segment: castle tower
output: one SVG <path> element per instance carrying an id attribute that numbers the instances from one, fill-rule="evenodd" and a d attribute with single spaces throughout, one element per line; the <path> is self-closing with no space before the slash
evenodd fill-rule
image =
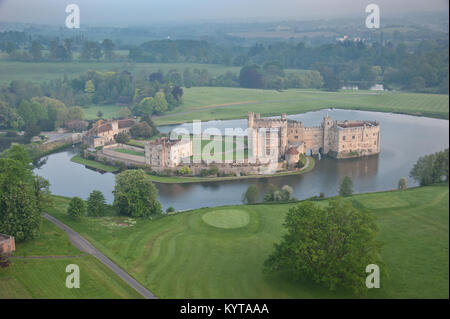
<path id="1" fill-rule="evenodd" d="M 323 144 L 322 148 L 323 150 L 323 154 L 327 154 L 329 152 L 330 148 L 330 130 L 333 124 L 332 118 L 328 116 L 328 112 L 327 114 L 323 119 L 322 128 L 323 126 Z"/>
<path id="2" fill-rule="evenodd" d="M 249 148 L 248 155 L 248 161 L 251 163 L 256 163 L 258 158 L 258 131 L 257 127 L 256 129 L 254 124 L 255 114 L 252 112 L 248 112 L 248 148 Z"/>

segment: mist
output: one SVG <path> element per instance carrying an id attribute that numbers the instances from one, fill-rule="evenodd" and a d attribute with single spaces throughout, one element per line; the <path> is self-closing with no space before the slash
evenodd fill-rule
<path id="1" fill-rule="evenodd" d="M 445 0 L 400 0 L 396 1 L 382 0 L 377 1 L 357 0 L 224 0 L 130 0 L 126 1 L 120 0 L 69 0 L 65 1 L 57 0 L 0 0 L 0 22 L 13 22 L 63 25 L 66 17 L 65 8 L 69 3 L 76 3 L 80 8 L 81 23 L 91 25 L 117 26 L 138 25 L 147 25 L 166 22 L 174 23 L 199 22 L 225 22 L 257 20 L 292 19 L 304 20 L 359 17 L 364 17 L 366 4 L 373 3 L 379 4 L 382 16 L 388 17 L 418 12 L 437 12 L 448 13 L 449 2 Z"/>

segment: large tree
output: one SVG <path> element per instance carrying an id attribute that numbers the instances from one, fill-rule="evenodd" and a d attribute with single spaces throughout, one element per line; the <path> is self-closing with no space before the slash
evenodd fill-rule
<path id="1" fill-rule="evenodd" d="M 114 204 L 118 209 L 121 214 L 136 217 L 144 217 L 161 213 L 161 203 L 157 200 L 158 192 L 151 179 L 143 170 L 126 170 L 116 176 L 116 182 L 114 192 Z"/>
<path id="2" fill-rule="evenodd" d="M 449 149 L 445 149 L 447 150 L 427 155 L 419 158 L 413 167 L 410 173 L 410 177 L 411 177 L 422 186 L 424 186 L 440 182 L 444 179 L 448 181 L 449 161 Z"/>
<path id="3" fill-rule="evenodd" d="M 243 202 L 246 203 L 252 204 L 257 202 L 259 198 L 259 191 L 256 185 L 253 184 L 249 186 L 247 190 L 243 195 Z"/>
<path id="4" fill-rule="evenodd" d="M 365 290 L 366 268 L 368 264 L 377 264 L 383 270 L 380 263 L 379 254 L 381 245 L 376 239 L 378 229 L 372 214 L 366 210 L 360 210 L 352 206 L 351 202 L 339 197 L 330 201 L 328 206 L 324 207 L 309 201 L 304 202 L 290 209 L 285 219 L 284 225 L 286 232 L 281 242 L 275 245 L 275 250 L 264 263 L 264 269 L 267 274 L 279 271 L 285 271 L 294 279 L 310 279 L 331 289 L 341 287 L 352 290 L 356 293 L 361 293 Z"/>
<path id="5" fill-rule="evenodd" d="M 17 241 L 21 241 L 37 237 L 39 233 L 41 219 L 40 214 L 52 204 L 48 196 L 48 182 L 42 178 L 33 175 L 30 157 L 22 145 L 13 145 L 11 148 L 3 153 L 0 158 L 0 233 L 4 233 L 14 236 Z"/>

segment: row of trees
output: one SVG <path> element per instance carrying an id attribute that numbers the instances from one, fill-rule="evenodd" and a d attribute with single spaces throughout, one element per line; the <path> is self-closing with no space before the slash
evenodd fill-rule
<path id="1" fill-rule="evenodd" d="M 151 179 L 143 170 L 127 170 L 116 175 L 116 182 L 114 192 L 114 202 L 113 206 L 117 209 L 118 213 L 122 215 L 134 217 L 148 217 L 160 214 L 162 210 L 160 202 L 157 200 L 158 192 Z M 88 216 L 95 217 L 104 216 L 107 211 L 107 206 L 103 195 L 99 190 L 94 190 L 89 196 L 86 202 L 78 197 L 73 197 L 70 202 L 67 211 L 68 215 L 74 218 L 79 218 L 87 214 Z"/>
<path id="2" fill-rule="evenodd" d="M 29 62 L 40 62 L 44 61 L 55 62 L 67 62 L 73 60 L 74 42 L 70 37 L 61 41 L 57 39 L 51 41 L 49 45 L 44 46 L 39 39 L 32 40 L 27 49 L 21 49 L 15 42 L 9 41 L 4 45 L 4 50 L 8 55 L 10 60 Z M 115 56 L 114 50 L 115 46 L 114 42 L 109 39 L 105 39 L 101 42 L 89 41 L 84 41 L 81 47 L 79 61 L 98 61 L 103 58 L 108 61 L 114 60 Z M 44 52 L 44 49 L 47 49 L 48 53 Z"/>
<path id="3" fill-rule="evenodd" d="M 395 87 L 422 92 L 435 92 L 448 93 L 448 41 L 426 40 L 415 45 L 395 44 L 390 42 L 366 44 L 362 42 L 347 41 L 316 46 L 307 46 L 303 43 L 293 43 L 281 42 L 267 45 L 257 44 L 250 47 L 224 47 L 203 41 L 187 40 L 159 40 L 144 43 L 129 50 L 128 60 L 136 62 L 208 63 L 239 66 L 246 66 L 271 64 L 273 60 L 284 68 L 313 70 L 321 72 L 325 88 L 330 89 L 339 88 L 343 85 L 356 85 L 362 88 L 368 88 L 378 81 L 389 87 Z M 39 40 L 34 39 L 25 50 L 20 50 L 17 42 L 8 41 L 3 47 L 11 59 L 29 61 L 69 61 L 73 59 L 73 39 L 54 40 L 45 46 L 49 54 L 42 54 L 43 47 Z M 109 39 L 105 39 L 101 42 L 84 41 L 80 48 L 80 60 L 85 61 L 113 60 L 115 56 L 114 51 L 116 45 Z M 210 85 L 225 84 L 232 86 L 238 82 L 230 73 L 211 79 Z M 288 79 L 283 80 L 278 77 L 273 77 L 256 87 L 277 88 L 290 85 L 285 83 Z M 314 81 L 313 85 L 307 87 L 313 87 L 318 83 Z M 188 80 L 185 86 L 189 86 Z"/>

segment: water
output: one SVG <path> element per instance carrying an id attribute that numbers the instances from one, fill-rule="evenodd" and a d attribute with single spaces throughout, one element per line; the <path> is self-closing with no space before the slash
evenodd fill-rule
<path id="1" fill-rule="evenodd" d="M 449 121 L 443 120 L 388 113 L 342 110 L 324 110 L 289 116 L 288 118 L 303 121 L 307 126 L 319 125 L 327 111 L 334 120 L 376 120 L 380 122 L 381 154 L 365 158 L 338 160 L 324 157 L 320 160 L 316 157 L 316 165 L 313 171 L 301 175 L 256 179 L 185 184 L 156 184 L 159 191 L 159 198 L 164 208 L 172 206 L 177 210 L 182 210 L 236 204 L 241 204 L 242 195 L 251 184 L 256 184 L 262 196 L 270 183 L 277 186 L 290 185 L 294 191 L 293 196 L 301 200 L 324 192 L 326 196 L 336 195 L 339 181 L 347 175 L 353 179 L 355 192 L 359 193 L 395 189 L 400 178 L 407 177 L 409 187 L 418 185 L 408 175 L 413 165 L 420 156 L 442 150 L 449 147 Z M 47 161 L 40 169 L 35 169 L 35 173 L 50 180 L 52 193 L 65 196 L 78 196 L 85 199 L 94 188 L 101 190 L 110 204 L 113 200 L 114 174 L 108 173 L 102 174 L 88 169 L 78 164 L 70 162 L 70 158 L 76 153 L 75 149 L 49 155 Z M 212 121 L 203 123 L 202 128 L 215 126 L 222 130 L 228 126 L 246 128 L 248 122 L 244 119 L 229 121 Z M 166 126 L 159 128 L 163 132 L 167 132 L 175 126 Z M 188 130 L 192 130 L 192 124 L 183 124 Z"/>

